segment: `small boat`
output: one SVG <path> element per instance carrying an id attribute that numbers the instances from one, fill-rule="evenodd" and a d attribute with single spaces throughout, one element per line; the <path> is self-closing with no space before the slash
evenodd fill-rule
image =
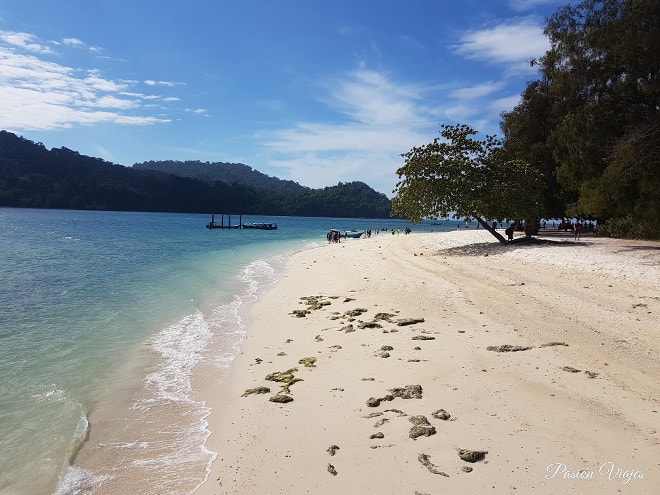
<path id="1" fill-rule="evenodd" d="M 365 233 L 364 231 L 350 230 L 346 230 L 342 232 L 344 238 L 361 238 Z"/>
<path id="2" fill-rule="evenodd" d="M 250 229 L 271 230 L 277 230 L 277 224 L 275 223 L 244 223 L 246 224 L 242 224 L 241 228 L 246 229 Z"/>

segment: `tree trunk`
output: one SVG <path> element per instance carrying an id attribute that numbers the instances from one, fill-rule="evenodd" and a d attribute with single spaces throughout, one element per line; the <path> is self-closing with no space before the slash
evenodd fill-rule
<path id="1" fill-rule="evenodd" d="M 476 219 L 479 224 L 480 224 L 487 230 L 495 237 L 497 238 L 500 243 L 504 245 L 508 245 L 508 241 L 498 232 L 494 229 L 485 221 L 479 216 L 477 216 Z"/>

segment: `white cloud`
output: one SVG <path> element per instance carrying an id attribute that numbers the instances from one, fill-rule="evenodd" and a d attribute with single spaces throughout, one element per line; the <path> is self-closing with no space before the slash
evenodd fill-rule
<path id="1" fill-rule="evenodd" d="M 85 43 L 78 39 L 74 38 L 66 38 L 62 40 L 63 44 L 76 47 L 86 47 Z"/>
<path id="2" fill-rule="evenodd" d="M 109 150 L 105 147 L 97 143 L 93 143 L 91 147 L 95 150 L 95 155 L 109 162 L 113 163 L 117 163 L 119 162 L 116 156 Z"/>
<path id="3" fill-rule="evenodd" d="M 510 8 L 515 11 L 519 12 L 531 10 L 539 6 L 551 4 L 558 4 L 567 3 L 560 0 L 511 0 L 509 3 Z"/>
<path id="4" fill-rule="evenodd" d="M 37 37 L 31 34 L 7 31 L 0 30 L 0 41 L 8 45 L 24 50 L 35 53 L 47 54 L 52 52 L 51 48 L 48 46 L 39 42 Z"/>
<path id="5" fill-rule="evenodd" d="M 123 98 L 118 98 L 114 96 L 106 95 L 108 96 L 102 96 L 95 101 L 95 106 L 100 108 L 104 108 L 125 109 L 135 108 L 139 106 L 138 102 L 134 100 L 130 100 Z"/>
<path id="6" fill-rule="evenodd" d="M 111 123 L 123 125 L 147 125 L 159 122 L 169 122 L 169 118 L 145 114 L 146 108 L 141 102 L 149 97 L 128 91 L 135 81 L 119 81 L 106 78 L 96 70 L 78 70 L 40 58 L 53 52 L 30 34 L 0 31 L 0 127 L 18 132 L 29 130 L 48 130 L 71 127 L 75 125 L 90 125 L 102 123 Z M 62 42 L 71 46 L 85 46 L 82 41 L 70 37 Z M 154 97 L 162 102 L 164 98 Z"/>
<path id="7" fill-rule="evenodd" d="M 104 79 L 95 74 L 93 74 L 82 80 L 82 81 L 85 86 L 92 89 L 96 91 L 111 92 L 116 92 L 121 91 L 127 88 L 127 84 L 122 82 L 118 83 L 114 81 Z"/>
<path id="8" fill-rule="evenodd" d="M 336 81 L 332 85 L 330 89 L 332 99 L 330 103 L 357 121 L 369 124 L 385 124 L 407 122 L 414 122 L 420 119 L 415 103 L 421 96 L 423 89 L 419 87 L 395 85 L 387 79 L 384 75 L 374 71 L 361 69 L 351 73 L 349 79 Z"/>
<path id="9" fill-rule="evenodd" d="M 340 114 L 336 124 L 324 124 L 300 122 L 291 127 L 258 138 L 272 154 L 267 165 L 278 170 L 277 176 L 288 178 L 313 187 L 321 187 L 341 181 L 361 180 L 378 190 L 390 194 L 396 180 L 395 170 L 403 163 L 400 154 L 407 151 L 413 146 L 429 142 L 437 132 L 440 113 L 438 109 L 431 109 L 425 106 L 425 94 L 433 89 L 420 86 L 397 84 L 378 72 L 360 69 L 330 83 L 325 87 L 328 92 L 325 103 Z"/>
<path id="10" fill-rule="evenodd" d="M 528 60 L 543 55 L 549 47 L 549 43 L 543 32 L 544 27 L 530 17 L 498 25 L 486 29 L 468 32 L 462 35 L 459 44 L 454 47 L 455 52 L 469 59 L 486 62 L 490 64 L 505 64 L 510 69 L 514 68 L 520 71 L 530 71 Z"/>
<path id="11" fill-rule="evenodd" d="M 149 80 L 145 80 L 144 83 L 145 84 L 149 86 L 158 86 L 173 87 L 181 85 L 184 85 L 185 83 L 176 82 L 162 81 Z"/>
<path id="12" fill-rule="evenodd" d="M 500 113 L 504 111 L 508 111 L 512 110 L 515 106 L 519 104 L 521 99 L 521 94 L 515 94 L 510 96 L 496 99 L 491 102 L 489 106 L 495 112 Z"/>
<path id="13" fill-rule="evenodd" d="M 503 83 L 499 82 L 487 82 L 465 88 L 456 89 L 450 92 L 450 97 L 461 100 L 471 100 L 485 97 L 494 93 L 503 87 Z"/>
<path id="14" fill-rule="evenodd" d="M 278 177 L 287 178 L 312 187 L 322 187 L 342 181 L 362 180 L 375 189 L 389 195 L 397 181 L 396 170 L 404 164 L 401 155 L 416 146 L 431 142 L 438 135 L 440 123 L 466 123 L 483 133 L 498 134 L 497 122 L 500 112 L 511 109 L 519 101 L 519 96 L 496 97 L 505 87 L 504 82 L 492 81 L 451 89 L 446 85 L 426 86 L 419 84 L 400 84 L 382 73 L 362 68 L 324 84 L 326 93 L 323 103 L 339 114 L 334 123 L 297 122 L 292 126 L 255 137 L 270 154 L 265 161 Z"/>

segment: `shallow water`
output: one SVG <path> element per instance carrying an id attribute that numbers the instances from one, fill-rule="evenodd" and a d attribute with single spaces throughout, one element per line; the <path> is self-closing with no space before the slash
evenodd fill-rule
<path id="1" fill-rule="evenodd" d="M 76 494 L 120 492 L 175 494 L 192 493 L 202 483 L 216 454 L 207 450 L 206 405 L 192 396 L 191 372 L 203 363 L 210 373 L 222 375 L 232 361 L 245 334 L 245 307 L 281 275 L 288 253 L 324 242 L 327 229 L 404 228 L 410 224 L 401 220 L 379 220 L 278 217 L 249 217 L 242 221 L 278 222 L 278 231 L 206 229 L 207 215 L 7 209 L 0 208 L 0 453 L 0 494 Z M 444 230 L 443 226 L 413 226 L 414 231 Z"/>

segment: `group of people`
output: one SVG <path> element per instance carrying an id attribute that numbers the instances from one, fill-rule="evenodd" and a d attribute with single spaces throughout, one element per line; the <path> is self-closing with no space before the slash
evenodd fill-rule
<path id="1" fill-rule="evenodd" d="M 531 222 L 525 222 L 524 227 L 518 228 L 518 230 L 524 231 L 526 237 L 529 238 L 533 235 L 538 235 L 539 225 Z M 514 238 L 514 233 L 516 229 L 516 224 L 517 223 L 513 222 L 505 229 L 505 233 L 507 236 L 508 241 L 512 241 Z"/>
<path id="2" fill-rule="evenodd" d="M 555 222 L 551 223 L 553 228 L 565 231 L 569 229 L 573 232 L 575 240 L 580 240 L 582 232 L 593 232 L 595 229 L 595 223 L 587 221 L 588 222 L 583 223 L 578 219 L 574 222 L 562 222 L 558 224 Z M 539 227 L 546 229 L 547 227 L 547 221 L 543 220 L 540 224 L 534 224 L 530 222 L 525 222 L 524 226 L 513 222 L 505 229 L 505 233 L 509 241 L 513 240 L 515 230 L 524 231 L 527 238 L 538 234 Z M 497 222 L 493 222 L 493 228 L 497 229 Z"/>
<path id="3" fill-rule="evenodd" d="M 328 243 L 339 243 L 341 238 L 341 234 L 340 231 L 332 229 L 332 230 L 328 231 L 327 235 L 327 239 Z"/>
<path id="4" fill-rule="evenodd" d="M 386 229 L 388 228 L 381 229 L 379 228 L 372 231 L 372 229 L 368 229 L 361 232 L 357 231 L 341 231 L 336 229 L 332 229 L 326 233 L 326 238 L 329 243 L 340 243 L 342 238 L 346 239 L 349 237 L 353 238 L 358 237 L 370 238 L 373 231 L 377 236 L 382 231 L 384 232 L 391 231 L 392 234 L 400 234 L 402 230 L 400 228 L 394 229 Z M 403 231 L 405 235 L 410 234 L 412 231 L 410 227 L 405 227 Z"/>

